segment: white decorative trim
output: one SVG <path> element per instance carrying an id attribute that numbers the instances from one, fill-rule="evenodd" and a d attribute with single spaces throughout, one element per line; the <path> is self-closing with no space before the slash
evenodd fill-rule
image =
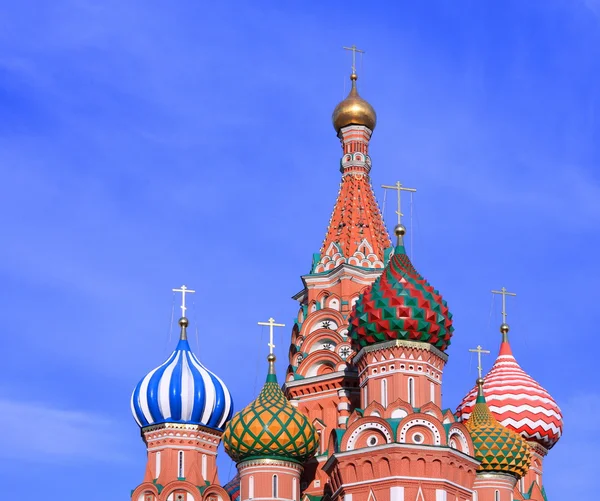
<path id="1" fill-rule="evenodd" d="M 361 433 L 365 430 L 371 429 L 375 429 L 381 432 L 385 437 L 388 444 L 392 442 L 392 438 L 389 432 L 383 424 L 375 422 L 367 422 L 357 427 L 351 434 L 348 440 L 346 447 L 346 451 L 353 450 L 356 440 Z"/>
<path id="2" fill-rule="evenodd" d="M 469 446 L 468 441 L 462 430 L 461 430 L 457 428 L 452 428 L 449 433 L 448 436 L 448 443 L 450 443 L 450 441 L 456 434 L 459 438 L 459 440 L 463 447 L 463 449 L 461 452 L 471 455 L 471 450 Z"/>
<path id="3" fill-rule="evenodd" d="M 393 476 L 378 478 L 376 482 L 381 483 L 390 480 L 410 481 L 412 483 L 415 481 L 427 482 L 428 484 L 436 482 L 452 486 L 472 494 L 474 491 L 465 486 L 459 484 L 444 478 L 431 478 L 425 477 L 403 476 L 397 475 L 399 476 Z M 373 479 L 366 480 L 349 483 L 345 483 L 338 488 L 331 496 L 333 500 L 340 492 L 341 489 L 346 489 L 349 487 L 368 484 L 373 484 Z"/>
<path id="4" fill-rule="evenodd" d="M 404 425 L 400 431 L 399 440 L 400 443 L 406 443 L 406 435 L 408 431 L 411 427 L 418 426 L 424 426 L 428 428 L 433 432 L 434 438 L 434 445 L 441 445 L 441 437 L 440 433 L 438 429 L 434 424 L 427 420 L 418 418 L 417 419 L 413 419 Z"/>

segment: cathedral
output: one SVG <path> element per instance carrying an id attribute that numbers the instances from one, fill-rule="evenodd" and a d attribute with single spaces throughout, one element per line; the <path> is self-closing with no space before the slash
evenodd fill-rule
<path id="1" fill-rule="evenodd" d="M 353 67 L 350 94 L 333 109 L 333 125 L 342 147 L 340 188 L 320 251 L 312 256 L 310 271 L 301 276 L 302 290 L 292 297 L 300 304 L 291 332 L 288 369 L 278 380 L 272 350 L 273 319 L 269 319 L 271 350 L 264 365 L 265 383 L 255 400 L 242 409 L 236 409 L 224 381 L 200 362 L 188 344 L 185 299 L 188 289 L 181 287 L 183 302 L 178 344 L 168 359 L 141 379 L 131 396 L 131 409 L 147 448 L 147 461 L 143 480 L 131 493 L 131 501 L 548 501 L 543 479 L 543 460 L 562 435 L 562 413 L 550 394 L 521 368 L 511 350 L 505 300 L 509 292 L 501 288 L 504 321 L 500 326 L 498 355 L 488 375 L 482 374 L 479 362 L 479 376 L 460 404 L 442 402 L 442 383 L 453 331 L 452 313 L 440 292 L 415 269 L 403 244 L 407 229 L 401 224 L 401 191 L 411 191 L 400 184 L 388 187 L 398 192 L 398 221 L 391 240 L 371 186 L 369 142 L 376 126 L 376 111 L 357 91 L 357 74 Z M 220 481 L 215 460 L 220 442 L 237 466 L 237 474 L 225 484 Z M 477 346 L 478 357 L 486 351 Z"/>

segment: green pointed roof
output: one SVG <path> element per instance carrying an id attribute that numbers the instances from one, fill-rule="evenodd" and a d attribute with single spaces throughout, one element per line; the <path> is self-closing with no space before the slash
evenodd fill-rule
<path id="1" fill-rule="evenodd" d="M 231 458 L 237 462 L 249 459 L 266 458 L 280 458 L 301 463 L 314 455 L 318 446 L 318 436 L 315 429 L 306 416 L 293 407 L 283 393 L 277 381 L 274 366 L 275 356 L 269 355 L 269 372 L 265 383 L 257 399 L 235 415 L 228 424 L 223 435 L 223 441 L 226 452 Z"/>

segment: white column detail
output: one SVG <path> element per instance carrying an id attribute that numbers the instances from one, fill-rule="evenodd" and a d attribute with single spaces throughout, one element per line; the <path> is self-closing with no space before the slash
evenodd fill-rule
<path id="1" fill-rule="evenodd" d="M 390 501 L 404 501 L 404 487 L 402 486 L 392 486 L 390 489 Z"/>

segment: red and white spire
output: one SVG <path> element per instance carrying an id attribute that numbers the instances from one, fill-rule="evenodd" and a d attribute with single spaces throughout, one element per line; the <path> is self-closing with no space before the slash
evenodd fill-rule
<path id="1" fill-rule="evenodd" d="M 547 450 L 553 447 L 562 435 L 563 421 L 561 410 L 553 398 L 542 386 L 523 370 L 514 357 L 508 339 L 509 326 L 506 322 L 505 298 L 508 293 L 502 288 L 503 302 L 503 322 L 500 328 L 502 339 L 498 356 L 490 372 L 485 376 L 484 393 L 489 409 L 497 420 L 503 425 L 515 431 L 528 441 L 538 444 Z M 457 418 L 465 422 L 472 413 L 477 395 L 477 388 L 473 387 L 457 408 Z"/>

